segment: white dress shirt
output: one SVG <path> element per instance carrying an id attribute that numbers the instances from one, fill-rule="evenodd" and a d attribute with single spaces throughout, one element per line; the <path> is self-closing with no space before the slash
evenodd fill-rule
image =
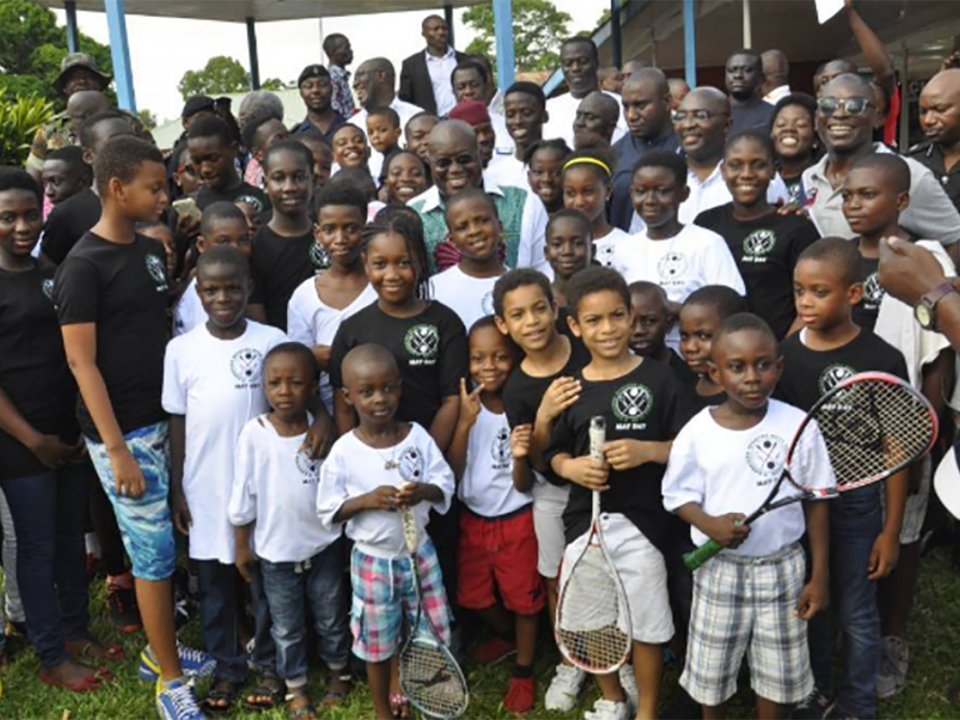
<path id="1" fill-rule="evenodd" d="M 451 76 L 457 65 L 456 54 L 453 47 L 448 46 L 446 54 L 441 57 L 435 57 L 426 50 L 424 52 L 427 69 L 431 80 L 438 116 L 443 117 L 456 105 L 456 101 L 451 81 Z"/>

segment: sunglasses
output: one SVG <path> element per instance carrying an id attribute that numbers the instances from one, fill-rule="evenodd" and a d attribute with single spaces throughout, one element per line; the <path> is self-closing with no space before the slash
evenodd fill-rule
<path id="1" fill-rule="evenodd" d="M 873 103 L 865 98 L 837 98 L 826 97 L 818 99 L 817 103 L 818 111 L 826 115 L 834 115 L 841 107 L 849 116 L 858 116 L 864 114 L 868 108 L 873 107 Z"/>
<path id="2" fill-rule="evenodd" d="M 464 153 L 452 158 L 446 157 L 439 157 L 432 162 L 438 170 L 448 170 L 452 165 L 456 164 L 462 168 L 469 166 L 477 162 L 476 156 L 469 153 Z"/>

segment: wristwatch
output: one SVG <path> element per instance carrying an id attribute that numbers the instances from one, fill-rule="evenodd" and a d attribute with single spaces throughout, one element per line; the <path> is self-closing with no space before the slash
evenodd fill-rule
<path id="1" fill-rule="evenodd" d="M 935 330 L 937 326 L 936 306 L 946 295 L 956 292 L 953 286 L 950 282 L 944 282 L 922 296 L 914 310 L 915 318 L 921 327 L 926 330 Z"/>

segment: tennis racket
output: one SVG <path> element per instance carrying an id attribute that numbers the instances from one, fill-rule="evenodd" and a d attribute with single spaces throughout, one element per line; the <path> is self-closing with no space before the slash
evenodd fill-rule
<path id="1" fill-rule="evenodd" d="M 417 555 L 419 535 L 413 508 L 405 507 L 401 512 L 402 525 L 413 572 L 417 606 L 415 621 L 408 629 L 407 639 L 399 657 L 399 679 L 402 690 L 414 707 L 427 716 L 447 720 L 459 717 L 465 712 L 469 703 L 469 692 L 464 675 L 452 654 L 436 633 L 429 618 L 423 616 L 423 611 Z"/>
<path id="2" fill-rule="evenodd" d="M 632 630 L 628 603 L 621 580 L 607 552 L 599 519 L 600 509 L 600 492 L 594 491 L 592 495 L 592 517 L 590 534 L 582 552 L 574 562 L 559 592 L 556 625 L 556 637 L 559 648 L 564 657 L 577 667 L 594 674 L 605 674 L 617 671 L 630 657 L 632 646 Z M 600 415 L 590 419 L 590 457 L 600 462 L 604 461 L 603 447 L 606 439 L 605 419 Z"/>
<path id="3" fill-rule="evenodd" d="M 846 491 L 872 484 L 891 476 L 920 459 L 930 451 L 937 437 L 938 419 L 932 406 L 921 394 L 900 378 L 880 372 L 869 372 L 855 375 L 842 382 L 820 398 L 803 420 L 790 445 L 782 473 L 764 503 L 743 521 L 747 526 L 766 513 L 797 502 L 833 498 Z M 817 480 L 803 465 L 820 439 L 825 443 L 836 481 L 835 487 L 813 487 L 808 484 Z M 684 563 L 692 570 L 696 570 L 722 550 L 723 546 L 712 540 L 684 556 Z M 785 489 L 789 494 L 780 496 Z"/>

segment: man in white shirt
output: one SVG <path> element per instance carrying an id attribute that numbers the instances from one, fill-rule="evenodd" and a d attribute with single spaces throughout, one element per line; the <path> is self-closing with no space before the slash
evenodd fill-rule
<path id="1" fill-rule="evenodd" d="M 439 116 L 445 116 L 456 103 L 451 81 L 451 74 L 457 64 L 469 58 L 449 45 L 449 28 L 445 20 L 437 15 L 431 15 L 422 21 L 422 35 L 426 43 L 426 49 L 406 58 L 402 64 L 399 95 L 402 100 L 409 102 Z"/>
<path id="2" fill-rule="evenodd" d="M 761 87 L 764 101 L 773 105 L 791 92 L 789 85 L 789 63 L 786 54 L 776 48 L 761 53 L 764 81 Z"/>

